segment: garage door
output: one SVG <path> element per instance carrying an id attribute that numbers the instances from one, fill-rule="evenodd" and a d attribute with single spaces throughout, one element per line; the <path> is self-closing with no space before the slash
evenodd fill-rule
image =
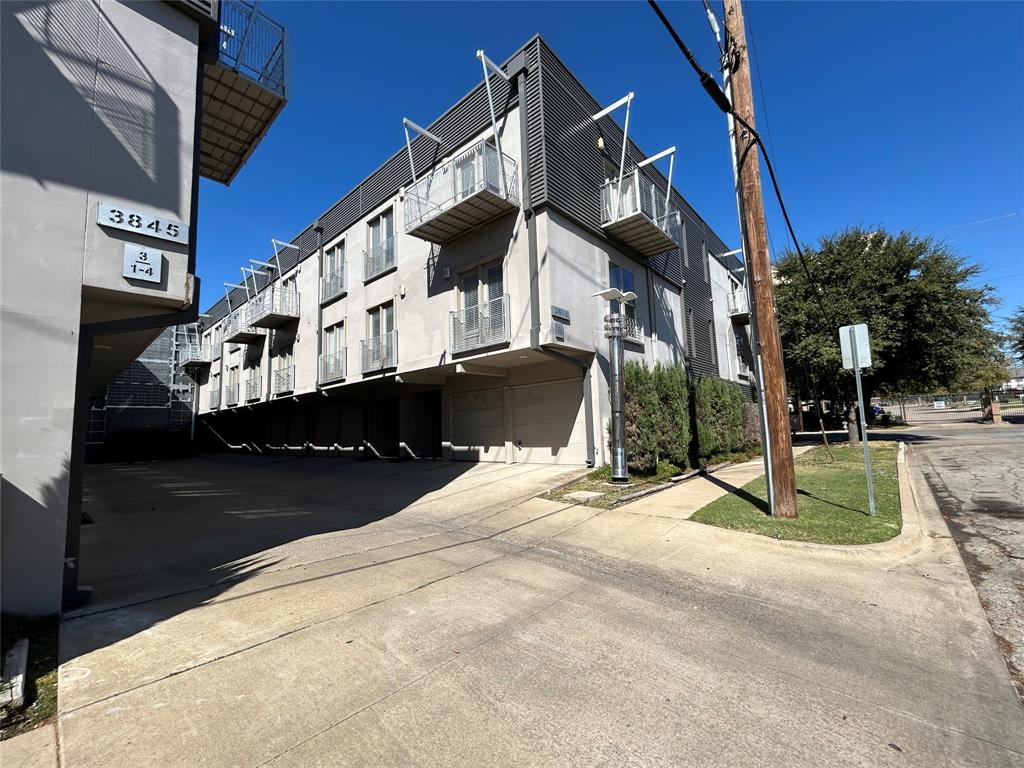
<path id="1" fill-rule="evenodd" d="M 516 461 L 526 463 L 565 464 L 586 464 L 586 445 L 585 420 L 581 412 L 583 405 L 583 379 L 574 380 L 515 387 L 512 391 L 512 439 L 516 447 Z"/>
<path id="2" fill-rule="evenodd" d="M 504 431 L 503 391 L 499 388 L 479 391 L 452 393 L 450 397 L 450 413 L 452 458 L 464 460 L 504 462 L 506 458 Z"/>

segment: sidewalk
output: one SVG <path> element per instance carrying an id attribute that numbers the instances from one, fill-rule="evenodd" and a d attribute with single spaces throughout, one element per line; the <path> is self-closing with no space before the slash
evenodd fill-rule
<path id="1" fill-rule="evenodd" d="M 58 762 L 55 724 L 51 723 L 46 725 L 10 738 L 0 743 L 0 765 L 4 768 L 57 768 Z"/>
<path id="2" fill-rule="evenodd" d="M 674 487 L 621 506 L 617 509 L 635 514 L 669 518 L 680 520 L 689 519 L 695 512 L 719 498 L 764 475 L 764 460 L 760 458 L 727 467 L 708 476 L 701 475 L 679 483 Z M 801 446 L 793 449 L 793 456 L 799 456 L 817 446 Z"/>

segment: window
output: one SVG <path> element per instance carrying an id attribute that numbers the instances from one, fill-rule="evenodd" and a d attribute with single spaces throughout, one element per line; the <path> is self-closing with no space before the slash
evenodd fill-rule
<path id="1" fill-rule="evenodd" d="M 283 292 L 296 291 L 296 276 L 294 271 L 290 276 L 283 278 L 281 282 L 281 288 Z"/>
<path id="2" fill-rule="evenodd" d="M 610 302 L 611 312 L 617 314 L 624 314 L 626 322 L 627 337 L 640 341 L 642 335 L 636 320 L 636 299 L 625 302 L 624 308 L 619 300 Z M 618 289 L 624 293 L 635 292 L 633 271 L 610 262 L 609 267 L 609 281 L 610 287 Z"/>
<path id="3" fill-rule="evenodd" d="M 713 320 L 708 320 L 708 327 L 709 337 L 711 352 L 712 362 L 717 365 L 718 360 L 717 347 Z"/>
<path id="4" fill-rule="evenodd" d="M 369 280 L 381 274 L 395 266 L 395 246 L 393 209 L 389 208 L 368 222 L 367 248 L 364 252 L 364 281 Z"/>
<path id="5" fill-rule="evenodd" d="M 455 351 L 506 340 L 503 266 L 500 261 L 484 265 L 459 276 L 459 315 L 455 330 Z"/>
<path id="6" fill-rule="evenodd" d="M 293 344 L 289 344 L 283 346 L 278 349 L 276 359 L 276 370 L 283 370 L 290 367 L 292 365 L 293 357 Z"/>
<path id="7" fill-rule="evenodd" d="M 686 355 L 692 359 L 695 355 L 694 321 L 693 311 L 688 309 L 686 319 Z"/>
<path id="8" fill-rule="evenodd" d="M 323 337 L 323 355 L 330 356 L 339 354 L 345 346 L 344 331 L 344 323 L 342 322 L 325 329 Z"/>
<path id="9" fill-rule="evenodd" d="M 393 209 L 389 208 L 369 222 L 370 234 L 369 239 L 371 252 L 384 255 L 393 254 L 394 230 Z"/>
<path id="10" fill-rule="evenodd" d="M 371 339 L 375 339 L 388 334 L 394 330 L 394 307 L 393 302 L 389 302 L 380 306 L 374 308 L 368 311 L 367 337 Z"/>
<path id="11" fill-rule="evenodd" d="M 703 273 L 703 278 L 705 282 L 710 282 L 709 269 L 709 253 L 707 249 L 706 243 L 702 238 L 701 243 L 701 254 Z"/>
<path id="12" fill-rule="evenodd" d="M 227 385 L 230 390 L 238 385 L 239 378 L 239 370 L 238 366 L 233 366 L 228 369 Z"/>
<path id="13" fill-rule="evenodd" d="M 326 249 L 323 255 L 321 289 L 321 301 L 325 301 L 341 294 L 346 290 L 345 269 L 346 246 L 343 240 Z"/>

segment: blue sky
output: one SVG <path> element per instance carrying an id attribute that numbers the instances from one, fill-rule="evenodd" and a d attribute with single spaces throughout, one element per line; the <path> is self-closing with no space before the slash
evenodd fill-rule
<path id="1" fill-rule="evenodd" d="M 881 226 L 945 239 L 964 256 L 981 264 L 1004 303 L 994 314 L 1007 316 L 1024 298 L 1024 3 L 962 3 L 747 2 L 747 27 L 753 44 L 758 128 L 769 144 L 796 233 L 804 243 L 848 225 Z M 728 244 L 739 244 L 724 116 L 715 108 L 646 3 L 399 3 L 263 2 L 261 8 L 288 28 L 290 47 L 290 102 L 230 188 L 202 180 L 198 256 L 205 309 L 222 295 L 222 282 L 239 282 L 241 265 L 271 253 L 270 238 L 290 239 L 403 145 L 402 116 L 426 125 L 478 83 L 483 75 L 473 53 L 480 47 L 498 62 L 538 31 L 599 100 L 607 104 L 631 90 L 636 93 L 630 132 L 647 153 L 677 145 L 675 185 Z M 716 65 L 717 51 L 699 2 L 663 3 L 677 30 L 708 70 Z M 769 231 L 776 252 L 788 242 L 776 207 L 769 201 Z"/>

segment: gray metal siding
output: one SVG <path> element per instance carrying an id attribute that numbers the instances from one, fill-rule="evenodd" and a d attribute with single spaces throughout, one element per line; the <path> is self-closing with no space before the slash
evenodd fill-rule
<path id="1" fill-rule="evenodd" d="M 539 89 L 542 99 L 542 119 L 546 167 L 542 172 L 545 184 L 535 192 L 534 206 L 550 205 L 598 236 L 605 237 L 600 222 L 600 188 L 606 177 L 606 164 L 617 167 L 623 140 L 622 128 L 612 115 L 596 123 L 590 117 L 605 105 L 600 105 L 541 38 L 539 45 L 540 76 Z M 692 331 L 693 349 L 689 351 L 691 376 L 718 376 L 718 370 L 708 332 L 708 322 L 714 322 L 710 285 L 704 274 L 702 240 L 712 252 L 724 253 L 727 249 L 720 239 L 674 188 L 671 196 L 682 212 L 689 266 L 685 266 L 682 250 L 676 249 L 647 260 L 654 271 L 677 286 L 682 286 L 686 310 L 692 310 L 695 327 Z M 626 149 L 627 169 L 647 157 L 631 139 Z M 649 165 L 647 169 L 656 186 L 663 190 L 667 188 L 667 178 Z M 598 136 L 604 137 L 605 148 L 602 154 L 597 148 Z"/>

